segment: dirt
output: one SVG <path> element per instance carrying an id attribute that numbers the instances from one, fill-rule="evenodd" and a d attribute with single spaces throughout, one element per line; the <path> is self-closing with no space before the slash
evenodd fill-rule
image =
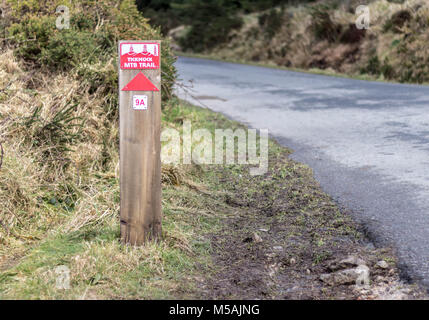
<path id="1" fill-rule="evenodd" d="M 224 222 L 223 230 L 209 235 L 212 245 L 212 258 L 216 267 L 211 270 L 201 286 L 202 296 L 207 299 L 420 299 L 426 297 L 424 291 L 416 285 L 404 283 L 400 278 L 393 250 L 386 248 L 375 248 L 360 230 L 360 226 L 354 223 L 346 211 L 340 210 L 330 197 L 323 192 L 314 178 L 310 169 L 289 159 L 287 150 L 280 151 L 276 149 L 270 156 L 269 172 L 263 176 L 251 177 L 245 168 L 216 169 L 218 184 L 224 191 L 223 197 L 228 215 Z M 370 270 L 370 285 L 361 287 L 353 283 L 334 285 L 328 285 L 320 280 L 320 275 L 332 273 L 339 261 L 350 256 L 363 260 Z M 376 266 L 380 260 L 387 261 L 384 269 Z"/>

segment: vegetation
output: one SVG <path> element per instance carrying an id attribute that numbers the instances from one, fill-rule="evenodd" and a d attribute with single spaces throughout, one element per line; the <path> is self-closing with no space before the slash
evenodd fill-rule
<path id="1" fill-rule="evenodd" d="M 355 11 L 362 2 L 357 0 L 342 1 L 334 0 L 317 1 L 269 1 L 256 3 L 252 1 L 231 1 L 227 7 L 228 22 L 222 22 L 219 17 L 207 18 L 208 14 L 204 14 L 204 5 L 192 7 L 190 1 L 176 2 L 165 8 L 168 12 L 175 12 L 174 29 L 166 28 L 176 45 L 176 50 L 186 54 L 197 54 L 231 61 L 248 62 L 306 70 L 322 70 L 329 74 L 340 74 L 371 79 L 418 83 L 429 83 L 428 52 L 427 46 L 429 31 L 429 3 L 418 0 L 373 0 L 367 2 L 370 14 L 369 29 L 358 29 L 355 23 L 358 17 Z M 221 0 L 206 2 L 215 7 L 219 7 L 223 5 Z M 150 7 L 157 1 L 145 1 L 146 7 Z M 189 15 L 179 13 L 183 7 Z M 218 20 L 223 29 L 216 25 Z"/>
<path id="2" fill-rule="evenodd" d="M 282 7 L 279 11 L 274 8 L 262 14 L 258 17 L 258 21 L 259 25 L 264 31 L 268 37 L 273 37 L 278 31 L 281 27 L 284 22 L 285 22 L 284 11 L 284 7 Z"/>
<path id="3" fill-rule="evenodd" d="M 48 2 L 7 0 L 5 30 L 9 34 L 7 44 L 14 47 L 14 52 L 28 67 L 40 69 L 47 72 L 76 72 L 81 81 L 88 82 L 94 91 L 102 81 L 105 85 L 101 88 L 108 97 L 105 103 L 115 105 L 117 76 L 116 71 L 116 44 L 119 39 L 162 39 L 160 31 L 149 26 L 148 20 L 140 14 L 132 0 L 117 1 L 113 0 L 103 1 L 88 0 L 80 1 L 52 1 Z M 173 66 L 174 58 L 170 50 L 168 41 L 164 39 L 164 44 L 162 48 L 162 71 L 164 75 L 162 87 L 164 97 L 171 97 L 171 90 L 175 77 L 175 70 Z M 70 11 L 70 29 L 56 29 L 55 24 L 59 14 L 55 15 L 56 9 L 60 5 L 67 5 Z"/>
<path id="4" fill-rule="evenodd" d="M 229 34 L 235 30 L 239 29 L 243 24 L 242 15 L 270 9 L 277 6 L 294 3 L 307 3 L 314 2 L 314 0 L 267 0 L 263 1 L 253 0 L 238 0 L 234 1 L 222 0 L 210 0 L 206 1 L 190 0 L 177 0 L 173 1 L 161 0 L 136 0 L 139 10 L 149 17 L 152 24 L 160 26 L 165 35 L 172 29 L 181 25 L 186 25 L 188 28 L 185 36 L 180 39 L 180 44 L 185 51 L 200 52 L 212 49 L 220 44 L 227 43 L 230 39 Z M 262 23 L 267 25 L 267 31 L 268 35 L 272 34 L 279 28 L 282 18 L 275 10 L 271 10 L 269 14 Z"/>
<path id="5" fill-rule="evenodd" d="M 161 241 L 141 247 L 123 246 L 119 240 L 119 175 L 116 43 L 120 39 L 161 39 L 160 30 L 151 28 L 131 0 L 113 1 L 59 1 L 7 0 L 2 23 L 5 32 L 0 53 L 0 299 L 154 299 L 159 298 L 244 297 L 253 291 L 258 298 L 275 297 L 284 298 L 284 290 L 266 289 L 267 280 L 255 291 L 235 279 L 228 286 L 235 286 L 231 294 L 204 290 L 229 273 L 222 272 L 239 262 L 241 266 L 230 271 L 236 276 L 253 272 L 251 280 L 272 277 L 272 272 L 267 273 L 266 267 L 273 264 L 270 244 L 279 243 L 296 256 L 296 270 L 289 266 L 290 257 L 276 256 L 275 264 L 286 270 L 279 279 L 292 279 L 298 271 L 305 280 L 301 287 L 318 291 L 308 291 L 309 296 L 329 299 L 338 295 L 335 289 L 314 285 L 329 259 L 341 257 L 353 250 L 363 250 L 363 245 L 358 242 L 362 237 L 348 216 L 343 215 L 316 183 L 309 168 L 287 158 L 289 152 L 270 140 L 270 170 L 265 176 L 251 177 L 246 166 L 232 165 L 220 168 L 198 165 L 162 165 L 163 234 Z M 180 130 L 184 120 L 189 119 L 194 127 L 203 127 L 213 131 L 217 128 L 237 128 L 242 126 L 215 113 L 186 104 L 171 95 L 171 88 L 175 80 L 174 59 L 167 40 L 162 45 L 163 97 L 162 126 Z M 247 234 L 264 223 L 272 225 L 271 240 L 259 245 L 249 242 Z M 70 29 L 56 30 L 54 11 L 58 4 L 68 4 L 71 16 Z M 57 267 L 69 267 L 71 281 L 69 290 L 56 289 Z M 256 268 L 253 263 L 256 256 L 266 256 Z M 343 288 L 349 298 L 355 296 L 351 289 Z M 240 257 L 240 261 L 230 256 L 231 251 Z M 234 245 L 234 250 L 223 250 L 227 245 Z M 396 271 L 388 277 L 398 277 Z M 247 263 L 247 269 L 240 268 Z"/>
<path id="6" fill-rule="evenodd" d="M 312 31 L 316 39 L 332 41 L 333 42 L 337 40 L 341 32 L 341 25 L 334 23 L 331 19 L 329 12 L 329 7 L 325 5 L 318 5 L 320 6 L 315 6 L 311 8 L 312 25 L 311 23 Z"/>
<path id="7" fill-rule="evenodd" d="M 160 31 L 151 27 L 138 11 L 133 1 L 51 1 L 47 2 L 6 0 L 1 21 L 4 32 L 0 54 L 0 203 L 0 298 L 80 298 L 93 285 L 107 283 L 109 288 L 104 297 L 117 297 L 121 293 L 114 288 L 120 281 L 130 290 L 129 295 L 159 297 L 165 296 L 170 289 L 155 285 L 142 294 L 135 288 L 141 283 L 131 276 L 125 281 L 128 272 L 145 279 L 153 279 L 160 271 L 157 261 L 164 260 L 172 268 L 189 270 L 180 239 L 174 235 L 184 226 L 169 223 L 166 217 L 165 230 L 173 230 L 166 238 L 166 242 L 139 251 L 119 245 L 118 208 L 119 204 L 118 167 L 117 40 L 122 39 L 162 39 Z M 162 46 L 162 93 L 165 105 L 171 97 L 171 89 L 175 79 L 174 58 L 165 39 Z M 66 293 L 56 290 L 52 282 L 57 276 L 54 271 L 55 266 L 67 264 L 72 269 L 72 290 Z M 67 5 L 70 10 L 70 28 L 60 30 L 55 27 L 57 5 Z M 133 273 L 137 267 L 141 272 Z"/>
<path id="8" fill-rule="evenodd" d="M 304 296 L 320 299 L 345 298 L 365 298 L 349 287 L 327 287 L 320 284 L 318 278 L 332 259 L 338 259 L 355 252 L 369 261 L 376 262 L 382 254 L 392 267 L 396 263 L 389 250 L 365 251 L 363 237 L 349 216 L 341 213 L 331 198 L 323 192 L 313 177 L 311 169 L 288 158 L 290 151 L 273 142 L 269 142 L 269 171 L 263 176 L 250 176 L 248 166 L 235 164 L 221 167 L 206 165 L 162 165 L 163 236 L 161 241 L 141 247 L 124 246 L 119 241 L 119 195 L 117 122 L 106 124 L 102 100 L 97 92 L 88 94 L 72 76 L 56 75 L 58 85 L 25 89 L 24 74 L 10 50 L 0 56 L 0 80 L 2 84 L 14 74 L 18 80 L 0 105 L 2 116 L 2 143 L 5 157 L 0 172 L 0 200 L 3 205 L 0 212 L 0 299 L 124 299 L 221 298 L 225 299 L 262 298 L 300 298 Z M 162 127 L 181 130 L 184 119 L 192 121 L 193 128 L 207 128 L 213 133 L 216 128 L 243 128 L 239 124 L 206 109 L 195 107 L 173 98 L 163 104 Z M 43 148 L 26 142 L 26 126 L 14 122 L 21 118 L 32 123 L 31 135 L 41 130 L 40 122 L 49 123 L 48 128 L 59 127 L 67 129 L 70 122 L 86 120 L 86 125 L 78 130 L 80 139 L 74 141 L 52 131 L 55 139 L 43 133 Z M 42 114 L 59 103 L 65 104 L 51 121 L 43 121 L 39 112 L 29 113 L 20 101 L 30 97 L 46 104 Z M 70 271 L 70 290 L 56 289 L 57 267 L 66 266 Z M 60 159 L 45 159 L 44 151 L 64 144 L 69 146 Z M 68 116 L 68 110 L 75 110 L 64 102 L 71 96 L 79 97 L 78 114 L 72 121 Z M 387 269 L 380 272 L 399 286 L 397 270 L 393 273 Z M 272 255 L 273 245 L 285 248 L 284 253 Z M 416 297 L 425 297 L 416 287 L 408 291 Z M 293 285 L 300 289 L 285 295 L 284 289 Z M 256 243 L 255 234 L 265 240 Z"/>

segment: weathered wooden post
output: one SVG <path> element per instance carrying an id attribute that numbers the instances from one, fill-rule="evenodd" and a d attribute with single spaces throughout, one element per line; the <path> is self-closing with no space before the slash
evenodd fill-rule
<path id="1" fill-rule="evenodd" d="M 120 41 L 118 46 L 119 56 L 119 97 L 120 119 L 120 228 L 122 242 L 140 246 L 150 239 L 156 239 L 161 233 L 161 169 L 160 150 L 161 146 L 160 137 L 161 113 L 161 75 L 160 70 L 161 64 L 160 41 Z"/>

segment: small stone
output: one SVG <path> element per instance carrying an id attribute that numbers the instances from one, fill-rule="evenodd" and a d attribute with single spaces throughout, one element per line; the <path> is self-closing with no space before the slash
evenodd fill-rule
<path id="1" fill-rule="evenodd" d="M 268 232 L 269 230 L 265 228 L 261 228 L 260 230 L 259 228 L 259 231 L 264 232 Z"/>
<path id="2" fill-rule="evenodd" d="M 311 273 L 310 269 L 307 269 L 306 272 L 309 276 Z"/>
<path id="3" fill-rule="evenodd" d="M 361 265 L 365 265 L 366 264 L 365 261 L 355 256 L 349 256 L 349 257 L 340 261 L 339 264 L 344 267 L 357 266 Z"/>
<path id="4" fill-rule="evenodd" d="M 257 243 L 263 242 L 262 238 L 256 233 L 254 233 L 253 236 L 253 240 L 256 244 Z"/>
<path id="5" fill-rule="evenodd" d="M 387 269 L 389 266 L 387 262 L 383 260 L 381 260 L 376 263 L 376 267 L 383 269 Z"/>
<path id="6" fill-rule="evenodd" d="M 281 246 L 275 246 L 274 245 L 273 250 L 278 251 L 282 251 L 283 249 L 283 247 Z"/>
<path id="7" fill-rule="evenodd" d="M 358 273 L 359 274 L 356 280 L 356 285 L 359 286 L 369 286 L 370 282 L 370 278 L 369 277 L 370 273 L 369 268 L 365 265 L 360 265 L 355 269 L 356 273 Z"/>
<path id="8" fill-rule="evenodd" d="M 296 263 L 296 260 L 293 258 L 290 259 L 290 264 L 292 265 Z"/>
<path id="9" fill-rule="evenodd" d="M 342 270 L 328 274 L 323 274 L 320 276 L 320 280 L 331 286 L 347 284 L 357 284 L 358 286 L 369 285 L 369 268 L 365 265 L 360 265 L 356 268 Z"/>
<path id="10" fill-rule="evenodd" d="M 335 261 L 331 262 L 328 266 L 330 270 L 335 271 L 342 269 L 346 269 L 356 267 L 360 265 L 366 265 L 365 261 L 355 256 L 351 255 L 345 259 L 339 261 Z"/>
<path id="11" fill-rule="evenodd" d="M 343 270 L 328 274 L 323 274 L 320 276 L 320 280 L 331 286 L 346 284 L 354 284 L 358 275 L 355 270 L 356 269 L 345 269 L 347 270 Z"/>

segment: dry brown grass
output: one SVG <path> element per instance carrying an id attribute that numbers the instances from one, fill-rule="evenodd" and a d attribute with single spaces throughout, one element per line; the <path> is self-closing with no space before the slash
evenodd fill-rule
<path id="1" fill-rule="evenodd" d="M 272 65 L 303 69 L 324 69 L 359 77 L 366 70 L 369 61 L 376 56 L 381 64 L 379 70 L 369 70 L 370 77 L 405 82 L 429 82 L 429 49 L 428 45 L 429 23 L 429 2 L 424 0 L 408 0 L 401 4 L 390 2 L 386 0 L 375 0 L 368 3 L 370 13 L 370 27 L 361 39 L 353 37 L 357 29 L 349 31 L 351 25 L 353 29 L 357 17 L 354 13 L 355 8 L 362 3 L 358 1 L 350 1 L 348 7 L 344 4 L 335 9 L 331 8 L 327 11 L 333 24 L 341 27 L 342 31 L 339 37 L 332 42 L 317 38 L 312 30 L 312 20 L 311 7 L 330 2 L 318 2 L 309 6 L 287 7 L 284 13 L 283 24 L 273 37 L 268 38 L 257 22 L 257 16 L 252 14 L 244 19 L 244 25 L 242 29 L 234 32 L 231 42 L 206 53 L 217 58 L 243 62 L 255 62 Z M 386 29 L 386 25 L 390 24 L 393 17 L 402 11 L 410 13 L 411 19 L 400 26 L 394 26 L 390 29 Z"/>
<path id="2" fill-rule="evenodd" d="M 190 283 L 182 280 L 194 272 L 194 262 L 206 263 L 208 252 L 196 256 L 194 245 L 191 241 L 199 230 L 210 227 L 206 219 L 211 219 L 207 204 L 211 200 L 201 197 L 207 192 L 204 185 L 193 181 L 192 166 L 162 165 L 164 225 L 162 241 L 139 248 L 124 247 L 119 240 L 119 180 L 118 117 L 110 111 L 117 109 L 105 95 L 105 89 L 101 83 L 94 92 L 91 81 L 78 81 L 77 71 L 66 74 L 21 69 L 11 50 L 5 50 L 0 53 L 0 142 L 4 152 L 0 175 L 0 297 L 52 299 L 137 298 L 162 298 L 174 296 L 178 290 L 189 292 Z M 71 269 L 72 289 L 67 292 L 55 289 L 55 266 L 66 264 Z M 194 119 L 195 115 L 190 111 L 186 118 Z M 201 217 L 205 218 L 205 225 L 201 225 Z M 66 115 L 62 110 L 69 110 Z"/>
<path id="3" fill-rule="evenodd" d="M 9 246 L 28 244 L 29 233 L 36 238 L 65 220 L 68 205 L 79 207 L 79 215 L 73 218 L 65 228 L 69 232 L 117 212 L 117 206 L 110 195 L 104 208 L 95 208 L 101 190 L 94 190 L 94 173 L 100 172 L 106 176 L 116 177 L 115 171 L 118 161 L 117 142 L 118 122 L 108 120 L 103 109 L 103 97 L 98 94 L 89 94 L 87 86 L 74 79 L 73 75 L 26 72 L 22 71 L 11 50 L 6 50 L 0 54 L 0 116 L 0 139 L 4 152 L 2 167 L 0 169 L 0 200 L 2 204 L 0 208 L 2 254 L 7 254 Z M 80 134 L 74 141 L 62 140 L 60 135 L 67 129 L 61 127 L 49 131 L 47 127 L 55 118 L 59 111 L 65 109 L 71 103 L 77 104 L 70 114 L 71 124 L 85 123 L 84 127 L 74 126 L 70 127 L 70 134 Z M 65 144 L 58 150 L 67 150 L 60 153 L 54 152 L 58 146 L 54 143 Z M 85 195 L 75 203 L 76 198 L 79 193 Z M 37 117 L 33 117 L 35 110 L 39 110 Z M 65 212 L 58 215 L 58 209 Z M 36 80 L 38 87 L 33 87 Z M 53 137 L 54 133 L 61 138 Z"/>

